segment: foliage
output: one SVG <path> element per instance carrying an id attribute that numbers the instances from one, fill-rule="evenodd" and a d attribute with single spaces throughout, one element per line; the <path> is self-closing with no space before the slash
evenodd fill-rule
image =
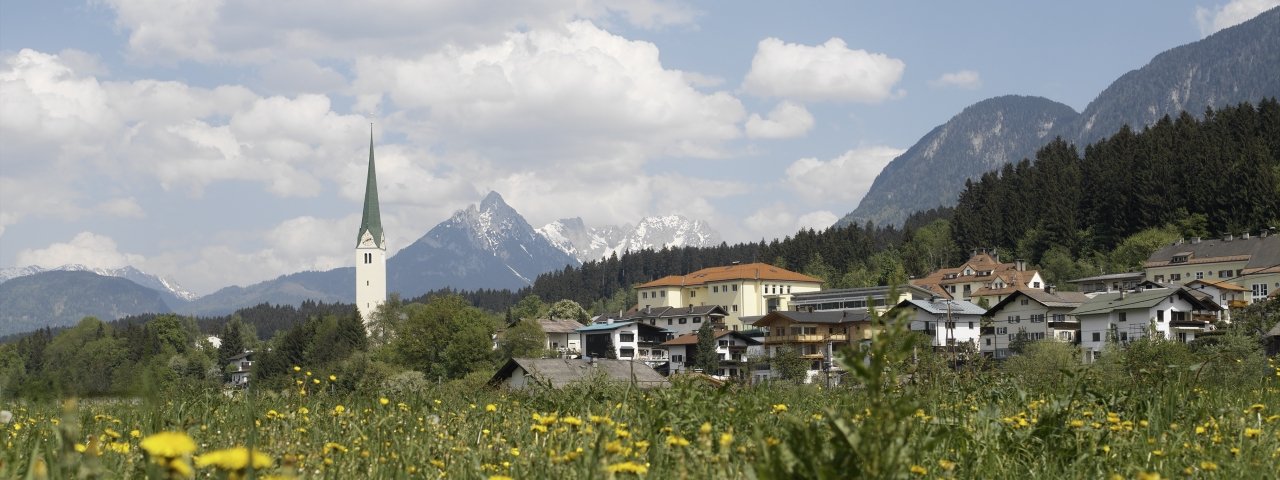
<path id="1" fill-rule="evenodd" d="M 497 359 L 500 364 L 511 358 L 541 357 L 546 349 L 547 336 L 536 320 L 519 320 L 515 325 L 510 326 L 498 336 Z"/>
<path id="2" fill-rule="evenodd" d="M 588 324 L 590 320 L 590 316 L 586 310 L 577 302 L 567 299 L 562 299 L 551 305 L 547 311 L 546 316 L 552 319 L 568 319 L 577 321 L 583 324 Z"/>
<path id="3" fill-rule="evenodd" d="M 425 304 L 409 304 L 404 307 L 405 320 L 397 326 L 394 339 L 387 348 L 396 363 L 403 367 L 425 373 L 430 378 L 441 378 L 448 379 L 461 378 L 471 371 L 492 366 L 490 353 L 496 321 L 480 310 L 467 304 L 462 297 L 454 295 L 443 295 L 432 298 Z"/>
<path id="4" fill-rule="evenodd" d="M 799 350 L 790 346 L 779 346 L 774 348 L 773 354 L 769 360 L 770 368 L 776 377 L 784 381 L 792 383 L 801 383 L 805 381 L 809 368 L 809 362 L 800 356 Z"/>
<path id="5" fill-rule="evenodd" d="M 716 343 L 715 332 L 709 322 L 702 324 L 697 333 L 697 340 L 693 362 L 694 367 L 709 375 L 715 375 L 719 368 L 720 363 L 720 359 Z"/>

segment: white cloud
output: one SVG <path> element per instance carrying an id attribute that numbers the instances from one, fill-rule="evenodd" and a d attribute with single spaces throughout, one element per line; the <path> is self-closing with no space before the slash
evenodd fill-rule
<path id="1" fill-rule="evenodd" d="M 259 68 L 259 75 L 261 79 L 261 85 L 269 91 L 292 93 L 302 92 L 309 93 L 322 93 L 342 89 L 347 83 L 346 78 L 332 68 L 321 66 L 309 60 L 303 59 L 292 59 L 283 61 L 267 63 Z"/>
<path id="2" fill-rule="evenodd" d="M 1195 13 L 1195 18 L 1200 29 L 1202 36 L 1206 37 L 1218 31 L 1238 24 L 1251 19 L 1264 11 L 1280 6 L 1280 0 L 1234 0 L 1224 5 L 1220 5 L 1209 8 L 1197 7 Z"/>
<path id="3" fill-rule="evenodd" d="M 830 100 L 875 103 L 894 97 L 893 86 L 899 82 L 905 69 L 905 62 L 883 54 L 848 48 L 843 40 L 835 37 L 818 46 L 787 43 L 772 37 L 760 41 L 750 69 L 744 81 L 743 89 L 756 95 L 789 98 L 802 101 L 819 101 Z"/>
<path id="4" fill-rule="evenodd" d="M 876 146 L 853 149 L 829 161 L 822 161 L 815 158 L 803 158 L 791 164 L 786 170 L 786 182 L 803 198 L 816 203 L 837 203 L 847 205 L 855 205 L 863 197 L 876 177 L 886 164 L 896 157 L 902 154 L 905 150 L 884 146 Z"/>
<path id="5" fill-rule="evenodd" d="M 70 242 L 53 244 L 41 249 L 27 249 L 17 252 L 16 264 L 21 266 L 36 265 L 48 268 L 53 268 L 69 264 L 79 264 L 94 268 L 117 268 L 129 265 L 140 265 L 145 259 L 140 255 L 120 252 L 115 241 L 109 237 L 89 232 L 80 232 Z"/>
<path id="6" fill-rule="evenodd" d="M 826 210 L 820 210 L 801 215 L 797 220 L 799 228 L 811 228 L 817 230 L 823 230 L 833 225 L 840 217 L 834 213 Z"/>
<path id="7" fill-rule="evenodd" d="M 146 216 L 141 206 L 134 197 L 128 197 L 126 198 L 115 198 L 99 204 L 96 209 L 99 212 L 112 216 L 128 218 L 141 218 Z"/>
<path id="8" fill-rule="evenodd" d="M 752 114 L 745 124 L 746 135 L 751 138 L 768 138 L 775 139 L 801 137 L 814 126 L 814 118 L 804 106 L 788 101 L 784 101 L 778 104 L 768 115 L 765 119 L 756 114 Z"/>
<path id="9" fill-rule="evenodd" d="M 575 19 L 609 20 L 616 18 L 644 29 L 691 24 L 698 12 L 680 1 L 646 0 L 550 0 L 506 3 L 496 8 L 491 3 L 468 0 L 379 0 L 371 2 L 354 2 L 343 0 L 285 0 L 273 1 L 239 0 L 189 0 L 174 2 L 151 0 L 105 0 L 115 13 L 117 26 L 128 33 L 129 52 L 135 61 L 162 62 L 190 61 L 239 64 L 263 64 L 282 59 L 351 59 L 368 52 L 381 52 L 387 56 L 415 55 L 447 45 L 472 45 L 499 40 L 508 31 L 557 27 Z"/>
<path id="10" fill-rule="evenodd" d="M 721 156 L 720 144 L 742 136 L 738 124 L 746 114 L 739 100 L 724 92 L 704 94 L 690 86 L 683 72 L 663 68 L 656 45 L 615 36 L 588 22 L 573 22 L 561 30 L 539 30 L 509 34 L 505 41 L 472 49 L 450 48 L 409 61 L 391 58 L 363 59 L 356 63 L 355 89 L 365 107 L 383 103 L 371 97 L 385 91 L 396 108 L 405 109 L 396 119 L 420 144 L 443 143 L 479 146 L 492 158 L 514 158 L 524 162 L 552 159 L 669 155 L 707 157 Z"/>
<path id="11" fill-rule="evenodd" d="M 966 89 L 976 89 L 981 87 L 982 81 L 978 72 L 971 70 L 960 70 L 960 71 L 944 73 L 938 78 L 930 81 L 930 85 L 940 88 L 951 87 Z"/>

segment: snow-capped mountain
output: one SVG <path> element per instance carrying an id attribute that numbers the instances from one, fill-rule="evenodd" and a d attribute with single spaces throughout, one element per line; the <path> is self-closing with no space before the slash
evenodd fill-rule
<path id="1" fill-rule="evenodd" d="M 82 271 L 94 273 L 101 276 L 124 278 L 144 287 L 171 295 L 186 302 L 194 299 L 198 296 L 186 290 L 175 282 L 156 275 L 149 274 L 130 266 L 126 266 L 118 268 L 96 268 L 78 264 L 68 264 L 53 268 L 46 268 L 39 266 L 32 266 L 0 268 L 0 283 L 16 278 L 48 271 Z"/>
<path id="2" fill-rule="evenodd" d="M 389 259 L 388 264 L 389 289 L 410 297 L 432 289 L 450 287 L 457 289 L 500 288 L 519 288 L 531 284 L 540 274 L 581 263 L 573 257 L 555 246 L 531 227 L 523 217 L 506 203 L 498 193 L 492 191 L 480 203 L 457 212 L 449 219 L 432 228 L 427 234 Z"/>
<path id="3" fill-rule="evenodd" d="M 647 249 L 661 249 L 665 247 L 707 247 L 721 243 L 720 235 L 705 222 L 691 219 L 678 215 L 644 217 L 634 226 L 627 224 L 620 226 L 608 225 L 600 227 L 587 227 L 581 218 L 562 219 L 548 224 L 536 230 L 553 245 L 583 262 L 605 258 L 617 254 Z"/>

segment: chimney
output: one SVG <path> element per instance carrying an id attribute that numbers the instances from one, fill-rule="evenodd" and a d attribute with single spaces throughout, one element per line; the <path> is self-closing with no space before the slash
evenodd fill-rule
<path id="1" fill-rule="evenodd" d="M 651 307 L 648 305 L 646 305 L 645 309 L 645 313 L 646 315 L 651 314 Z"/>
<path id="2" fill-rule="evenodd" d="M 1240 238 L 1243 240 L 1247 240 L 1250 239 L 1250 232 L 1246 231 L 1245 232 L 1241 234 Z M 1263 230 L 1263 236 L 1265 236 L 1265 234 L 1266 230 Z"/>
<path id="3" fill-rule="evenodd" d="M 1265 228 L 1260 231 L 1259 237 L 1260 235 L 1260 238 L 1266 238 L 1269 234 L 1269 228 Z"/>
<path id="4" fill-rule="evenodd" d="M 1123 288 L 1119 290 L 1120 296 L 1120 300 L 1124 300 L 1126 297 L 1126 292 Z"/>
<path id="5" fill-rule="evenodd" d="M 1044 289 L 1047 293 L 1051 294 L 1055 294 L 1056 292 L 1056 285 L 1050 284 L 1046 284 L 1045 289 Z"/>
<path id="6" fill-rule="evenodd" d="M 1017 259 L 1016 261 L 1015 259 L 1015 269 L 1018 271 L 1025 271 L 1026 269 L 1026 261 L 1021 259 Z"/>
<path id="7" fill-rule="evenodd" d="M 1224 234 L 1223 241 L 1228 242 L 1232 241 L 1234 238 L 1232 234 L 1229 233 L 1225 235 Z"/>
<path id="8" fill-rule="evenodd" d="M 1191 238 L 1191 244 L 1196 244 L 1200 243 L 1200 239 L 1201 240 L 1199 236 L 1196 236 Z"/>

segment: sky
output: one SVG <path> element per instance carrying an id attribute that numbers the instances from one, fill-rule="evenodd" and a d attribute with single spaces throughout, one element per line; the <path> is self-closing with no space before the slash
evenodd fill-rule
<path id="1" fill-rule="evenodd" d="M 103 268 L 128 265 L 171 279 L 199 295 L 297 272 L 353 265 L 372 122 L 383 222 L 392 254 L 492 189 L 537 227 L 560 218 L 581 217 L 589 225 L 634 223 L 644 216 L 678 214 L 707 221 L 730 242 L 778 238 L 808 227 L 824 228 L 854 209 L 882 167 L 925 134 L 980 99 L 1009 94 L 1044 96 L 1080 111 L 1110 82 L 1167 49 L 1195 41 L 1280 4 L 1280 0 L 893 2 L 686 2 L 678 0 L 536 0 L 509 2 L 386 0 L 180 0 L 0 1 L 0 267 L 78 263 Z"/>

